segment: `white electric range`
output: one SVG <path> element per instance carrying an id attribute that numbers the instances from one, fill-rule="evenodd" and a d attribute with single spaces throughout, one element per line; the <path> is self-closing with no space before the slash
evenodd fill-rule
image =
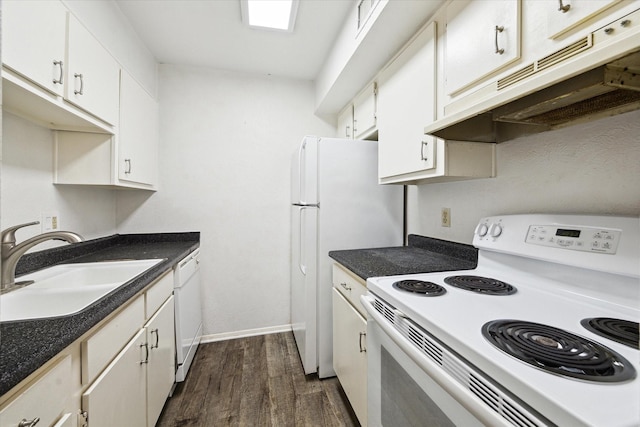
<path id="1" fill-rule="evenodd" d="M 483 218 L 476 227 L 473 243 L 479 250 L 477 269 L 469 270 L 382 277 L 367 280 L 368 294 L 361 299 L 367 312 L 368 398 L 369 425 L 417 425 L 450 426 L 492 425 L 517 426 L 640 426 L 640 351 L 638 347 L 638 323 L 640 319 L 640 219 L 636 218 L 556 215 L 509 215 Z"/>

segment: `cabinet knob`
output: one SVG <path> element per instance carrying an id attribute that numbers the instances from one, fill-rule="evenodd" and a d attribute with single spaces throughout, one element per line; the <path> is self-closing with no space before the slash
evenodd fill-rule
<path id="1" fill-rule="evenodd" d="M 32 427 L 36 425 L 40 420 L 39 416 L 38 418 L 37 416 L 35 419 L 29 420 L 23 418 L 18 425 L 18 427 Z"/>

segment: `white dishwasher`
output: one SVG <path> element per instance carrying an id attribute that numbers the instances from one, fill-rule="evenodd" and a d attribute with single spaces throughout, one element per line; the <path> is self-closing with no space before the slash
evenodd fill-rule
<path id="1" fill-rule="evenodd" d="M 202 333 L 201 291 L 200 266 L 200 250 L 197 249 L 180 261 L 174 269 L 175 328 L 176 344 L 176 382 L 184 381 L 201 339 Z"/>

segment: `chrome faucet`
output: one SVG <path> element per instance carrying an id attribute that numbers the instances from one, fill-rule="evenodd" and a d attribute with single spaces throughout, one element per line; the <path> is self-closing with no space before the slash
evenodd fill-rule
<path id="1" fill-rule="evenodd" d="M 1 232 L 1 279 L 0 292 L 3 293 L 14 289 L 20 285 L 15 283 L 15 272 L 16 266 L 20 258 L 31 248 L 39 244 L 49 240 L 58 240 L 65 241 L 69 243 L 77 243 L 83 241 L 83 238 L 78 234 L 68 231 L 57 231 L 49 232 L 37 235 L 24 241 L 16 245 L 16 240 L 15 233 L 18 229 L 29 226 L 39 224 L 39 221 L 9 227 Z"/>

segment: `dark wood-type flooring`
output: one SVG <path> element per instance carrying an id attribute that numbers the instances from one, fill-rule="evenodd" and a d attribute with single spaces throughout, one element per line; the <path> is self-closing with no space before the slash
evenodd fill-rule
<path id="1" fill-rule="evenodd" d="M 204 344 L 200 346 L 186 380 L 177 386 L 172 397 L 168 399 L 156 427 L 213 426 L 358 426 L 358 422 L 337 379 L 333 378 L 319 380 L 316 375 L 304 375 L 292 333 L 288 332 Z"/>

